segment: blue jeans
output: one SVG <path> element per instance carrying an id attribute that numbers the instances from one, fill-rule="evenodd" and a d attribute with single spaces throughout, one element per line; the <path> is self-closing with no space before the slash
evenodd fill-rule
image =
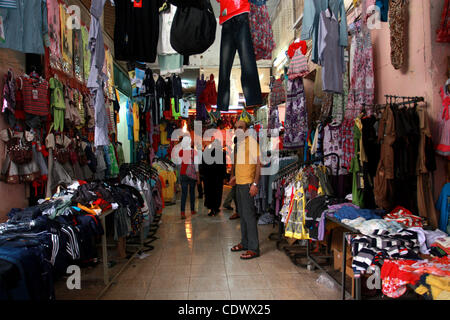
<path id="1" fill-rule="evenodd" d="M 222 25 L 222 33 L 220 55 L 220 60 L 219 77 L 217 107 L 223 111 L 228 111 L 230 98 L 230 77 L 236 52 L 237 51 L 239 55 L 241 66 L 241 83 L 247 106 L 262 105 L 262 100 L 261 89 L 256 60 L 249 22 L 249 14 L 245 13 L 232 18 Z"/>
<path id="2" fill-rule="evenodd" d="M 182 189 L 181 202 L 181 212 L 185 212 L 186 203 L 187 201 L 188 190 L 189 188 L 190 196 L 190 205 L 191 211 L 195 211 L 195 190 L 197 182 L 196 180 L 190 178 L 185 175 L 181 175 L 181 185 Z"/>

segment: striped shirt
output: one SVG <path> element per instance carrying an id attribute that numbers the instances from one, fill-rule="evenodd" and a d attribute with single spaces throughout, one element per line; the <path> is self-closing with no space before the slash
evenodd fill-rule
<path id="1" fill-rule="evenodd" d="M 47 116 L 49 112 L 48 86 L 48 82 L 44 80 L 42 81 L 36 81 L 35 79 L 25 78 L 23 80 L 23 89 L 24 107 L 24 111 L 27 113 L 40 116 Z"/>
<path id="2" fill-rule="evenodd" d="M 300 49 L 298 49 L 295 54 L 292 60 L 291 60 L 288 72 L 288 77 L 290 80 L 294 80 L 295 78 L 302 77 L 308 73 L 309 69 L 306 57 L 302 54 Z"/>
<path id="3" fill-rule="evenodd" d="M 11 8 L 16 9 L 17 7 L 17 0 L 0 0 L 0 7 L 9 8 Z"/>

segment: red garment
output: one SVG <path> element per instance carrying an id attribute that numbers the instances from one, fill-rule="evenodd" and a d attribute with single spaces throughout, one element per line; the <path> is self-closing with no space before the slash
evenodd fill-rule
<path id="1" fill-rule="evenodd" d="M 218 0 L 216 1 L 220 3 L 220 14 L 219 23 L 222 24 L 232 18 L 236 16 L 247 12 L 249 13 L 250 11 L 250 4 L 248 0 Z"/>
<path id="2" fill-rule="evenodd" d="M 301 51 L 303 55 L 306 55 L 307 51 L 307 46 L 306 41 L 301 41 L 299 42 L 295 42 L 290 45 L 287 53 L 290 59 L 292 59 L 294 56 L 297 49 L 301 48 Z"/>
<path id="3" fill-rule="evenodd" d="M 442 14 L 440 27 L 437 31 L 437 37 L 436 41 L 439 42 L 450 42 L 450 0 L 446 0 L 444 5 Z"/>
<path id="4" fill-rule="evenodd" d="M 153 137 L 153 142 L 152 146 L 155 153 L 159 152 L 158 151 L 159 146 L 161 141 L 160 135 L 158 134 L 154 134 Z"/>
<path id="5" fill-rule="evenodd" d="M 23 78 L 23 91 L 24 108 L 25 112 L 31 114 L 41 116 L 47 116 L 49 113 L 48 87 L 48 82 L 44 80 L 45 81 L 40 81 L 33 78 Z"/>
<path id="6" fill-rule="evenodd" d="M 21 120 L 25 120 L 24 104 L 23 91 L 22 93 L 23 85 L 23 81 L 21 81 L 21 78 L 17 78 L 16 81 L 16 89 L 17 87 L 16 93 L 15 100 L 16 98 L 15 115 L 16 119 Z"/>
<path id="7" fill-rule="evenodd" d="M 146 130 L 149 134 L 151 131 L 151 113 L 149 112 L 148 111 L 145 115 L 146 126 Z"/>
<path id="8" fill-rule="evenodd" d="M 180 172 L 180 175 L 186 175 L 186 171 L 189 164 L 193 164 L 194 162 L 195 157 L 197 156 L 197 152 L 195 150 L 190 152 L 185 152 L 182 150 L 181 149 L 179 155 L 182 161 Z M 191 155 L 191 159 L 187 158 Z"/>
<path id="9" fill-rule="evenodd" d="M 391 213 L 387 214 L 384 218 L 384 220 L 391 221 L 395 221 L 404 225 L 409 228 L 412 227 L 423 227 L 422 218 L 414 215 L 408 210 L 400 206 L 397 206 Z"/>

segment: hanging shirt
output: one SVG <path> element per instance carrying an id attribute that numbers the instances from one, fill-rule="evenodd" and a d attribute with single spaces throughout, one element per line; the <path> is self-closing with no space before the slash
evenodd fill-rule
<path id="1" fill-rule="evenodd" d="M 319 17 L 320 13 L 329 7 L 336 18 L 340 19 L 339 26 L 339 44 L 344 47 L 348 46 L 348 41 L 347 22 L 345 6 L 343 0 L 316 0 L 312 1 L 305 1 L 304 4 L 303 19 L 302 30 L 300 40 L 306 40 L 313 39 L 312 52 L 312 61 L 317 64 L 318 60 L 318 47 L 317 47 L 319 23 Z"/>
<path id="2" fill-rule="evenodd" d="M 139 141 L 139 132 L 140 128 L 139 125 L 139 105 L 136 103 L 134 103 L 133 108 L 133 127 L 134 137 L 134 141 L 137 142 Z"/>
<path id="3" fill-rule="evenodd" d="M 45 53 L 44 46 L 44 36 L 48 35 L 47 12 L 46 2 L 42 0 L 17 0 L 15 1 L 17 8 L 13 9 L 10 5 L 6 7 L 0 6 L 0 16 L 3 21 L 5 40 L 4 42 L 0 41 L 0 48 L 7 48 L 26 53 L 31 53 L 43 55 Z"/>
<path id="4" fill-rule="evenodd" d="M 142 7 L 135 6 L 133 1 L 115 1 L 115 15 L 116 19 L 115 24 L 114 41 L 115 59 L 126 61 L 139 61 L 151 63 L 155 62 L 156 58 L 160 24 L 159 23 L 159 9 L 165 1 L 161 0 L 141 0 Z"/>
<path id="5" fill-rule="evenodd" d="M 174 54 L 178 54 L 173 48 L 170 42 L 170 33 L 172 25 L 173 20 L 177 9 L 173 4 L 169 4 L 169 9 L 160 14 L 159 18 L 160 22 L 160 28 L 158 45 L 157 49 L 158 55 Z"/>
<path id="6" fill-rule="evenodd" d="M 51 102 L 50 107 L 53 108 L 60 109 L 64 109 L 66 108 L 64 100 L 63 90 L 63 86 L 61 82 L 55 78 L 51 78 L 49 81 L 51 92 Z"/>
<path id="7" fill-rule="evenodd" d="M 220 3 L 220 12 L 219 23 L 222 24 L 232 18 L 238 15 L 251 12 L 250 11 L 250 4 L 248 0 L 218 0 L 216 1 Z"/>
<path id="8" fill-rule="evenodd" d="M 24 100 L 24 108 L 25 112 L 31 114 L 41 116 L 47 116 L 49 112 L 48 89 L 48 82 L 44 80 L 37 79 L 31 78 L 23 78 L 23 89 L 22 89 Z"/>
<path id="9" fill-rule="evenodd" d="M 128 140 L 132 141 L 134 139 L 133 136 L 133 128 L 134 124 L 133 113 L 133 108 L 131 103 L 128 99 L 127 106 L 127 114 L 126 112 L 128 131 Z"/>

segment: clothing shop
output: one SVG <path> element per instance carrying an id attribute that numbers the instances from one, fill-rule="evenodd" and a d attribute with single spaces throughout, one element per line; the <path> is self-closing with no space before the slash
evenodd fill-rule
<path id="1" fill-rule="evenodd" d="M 450 49 L 450 0 L 432 2 L 425 0 L 37 0 L 0 0 L 0 203 L 0 300 L 397 300 L 450 300 Z M 69 287 L 73 270 L 80 273 L 79 286 Z"/>
<path id="2" fill-rule="evenodd" d="M 449 237 L 448 202 L 449 162 L 444 150 L 449 136 L 447 110 L 448 79 L 449 75 L 448 44 L 448 3 L 433 9 L 432 38 L 413 39 L 411 31 L 416 28 L 430 29 L 429 21 L 414 21 L 414 16 L 420 2 L 402 1 L 304 1 L 294 36 L 283 52 L 283 64 L 275 66 L 269 98 L 270 129 L 284 130 L 283 147 L 278 158 L 280 171 L 273 176 L 263 177 L 257 206 L 265 218 L 259 223 L 272 223 L 280 228 L 271 235 L 279 250 L 284 250 L 295 265 L 322 272 L 322 282 L 341 291 L 341 299 L 368 299 L 391 298 L 448 300 L 448 243 Z M 420 57 L 411 51 L 421 42 L 445 68 L 440 68 L 430 61 L 418 62 L 430 52 L 421 52 Z M 413 73 L 428 67 L 433 71 L 428 73 L 435 84 L 426 86 Z M 285 109 L 284 125 L 280 127 L 279 108 Z M 375 289 L 370 280 L 378 276 L 380 287 Z"/>

